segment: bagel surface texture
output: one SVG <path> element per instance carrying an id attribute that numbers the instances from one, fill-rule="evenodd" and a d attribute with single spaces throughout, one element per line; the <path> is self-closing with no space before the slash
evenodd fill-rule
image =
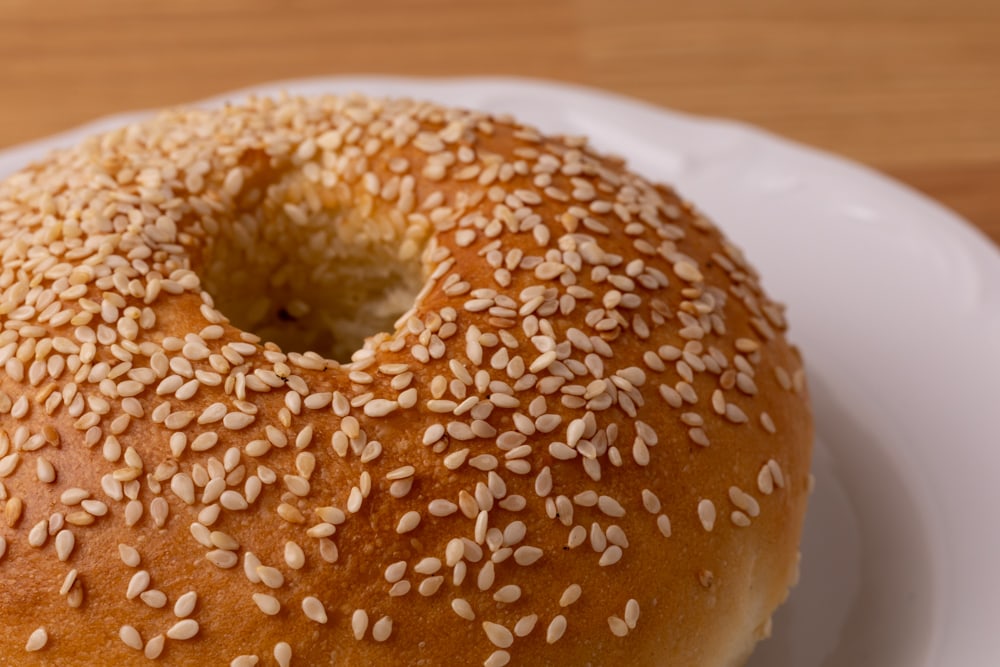
<path id="1" fill-rule="evenodd" d="M 255 98 L 221 108 L 172 110 L 62 150 L 0 182 L 0 665 L 405 665 L 726 666 L 743 664 L 795 582 L 808 487 L 813 427 L 800 353 L 786 340 L 784 308 L 764 294 L 757 273 L 712 222 L 668 187 L 650 182 L 575 137 L 547 136 L 508 117 L 395 98 Z"/>

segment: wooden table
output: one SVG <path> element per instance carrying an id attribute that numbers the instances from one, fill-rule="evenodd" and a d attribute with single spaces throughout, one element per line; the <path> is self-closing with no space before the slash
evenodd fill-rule
<path id="1" fill-rule="evenodd" d="M 613 90 L 687 112 L 737 118 L 869 164 L 920 189 L 959 212 L 1000 243 L 1000 1 L 986 0 L 527 0 L 466 1 L 462 0 L 173 0 L 157 3 L 126 0 L 0 0 L 0 147 L 26 141 L 112 112 L 182 103 L 226 90 L 275 79 L 346 73 L 388 73 L 412 75 L 512 74 L 565 80 Z"/>

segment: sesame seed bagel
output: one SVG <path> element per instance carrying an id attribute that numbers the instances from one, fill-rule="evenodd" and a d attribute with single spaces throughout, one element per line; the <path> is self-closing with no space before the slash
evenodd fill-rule
<path id="1" fill-rule="evenodd" d="M 755 272 L 717 228 L 665 186 L 653 184 L 575 138 L 547 137 L 510 119 L 409 101 L 325 97 L 312 99 L 257 99 L 221 109 L 173 111 L 86 141 L 0 182 L 0 661 L 2 665 L 144 664 L 146 659 L 177 665 L 737 665 L 746 659 L 796 578 L 798 545 L 807 500 L 812 423 L 800 357 L 784 337 L 784 309 L 764 295 Z"/>

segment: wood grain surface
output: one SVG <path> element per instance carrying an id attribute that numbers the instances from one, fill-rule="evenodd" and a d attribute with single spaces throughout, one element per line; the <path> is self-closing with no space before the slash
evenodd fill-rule
<path id="1" fill-rule="evenodd" d="M 169 0 L 0 0 L 0 148 L 33 139 L 109 113 L 183 103 L 235 88 L 277 79 L 319 75 L 382 73 L 408 75 L 519 75 L 563 80 L 607 89 L 687 112 L 735 118 L 866 163 L 920 189 L 963 215 L 993 240 L 1000 243 L 1000 1 L 987 0 L 495 0 L 488 2 L 457 0 Z"/>

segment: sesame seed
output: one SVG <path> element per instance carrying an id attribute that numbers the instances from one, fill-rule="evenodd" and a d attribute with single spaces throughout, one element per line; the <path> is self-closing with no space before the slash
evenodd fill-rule
<path id="1" fill-rule="evenodd" d="M 608 618 L 608 623 L 612 634 L 618 637 L 625 637 L 629 631 L 628 625 L 622 619 L 617 616 L 612 616 Z"/>
<path id="2" fill-rule="evenodd" d="M 85 526 L 92 525 L 95 520 L 95 516 L 85 511 L 78 512 L 72 512 L 65 516 L 65 523 L 76 526 Z"/>
<path id="3" fill-rule="evenodd" d="M 451 606 L 454 612 L 459 616 L 464 619 L 471 621 L 475 620 L 475 614 L 470 604 L 465 599 L 457 598 L 451 601 Z"/>
<path id="4" fill-rule="evenodd" d="M 445 428 L 443 424 L 438 423 L 434 423 L 425 430 L 422 441 L 424 445 L 431 445 L 439 441 L 444 436 Z"/>
<path id="5" fill-rule="evenodd" d="M 575 525 L 570 532 L 567 541 L 567 548 L 573 549 L 583 544 L 587 539 L 587 531 L 582 525 Z"/>
<path id="6" fill-rule="evenodd" d="M 590 537 L 590 541 L 592 548 L 595 552 L 601 553 L 606 550 L 608 544 L 606 535 L 599 523 L 595 522 L 591 524 Z"/>
<path id="7" fill-rule="evenodd" d="M 123 625 L 119 631 L 119 637 L 126 645 L 135 650 L 141 651 L 144 646 L 142 639 L 138 631 L 132 625 Z"/>
<path id="8" fill-rule="evenodd" d="M 199 624 L 195 621 L 191 619 L 185 619 L 177 622 L 167 631 L 166 636 L 171 639 L 180 640 L 187 640 L 192 638 L 198 634 L 199 630 Z"/>
<path id="9" fill-rule="evenodd" d="M 269 616 L 273 616 L 280 612 L 281 605 L 277 598 L 269 594 L 255 593 L 252 597 L 253 601 L 260 610 L 260 611 Z"/>
<path id="10" fill-rule="evenodd" d="M 20 461 L 20 453 L 16 452 L 0 457 L 0 478 L 9 477 L 14 471 Z"/>
<path id="11" fill-rule="evenodd" d="M 403 534 L 410 532 L 415 529 L 420 523 L 421 518 L 419 512 L 415 511 L 409 511 L 402 516 L 399 521 L 396 528 L 396 533 Z"/>
<path id="12" fill-rule="evenodd" d="M 634 599 L 629 599 L 626 605 L 625 616 L 625 621 L 628 628 L 633 629 L 636 627 L 640 613 L 639 603 Z"/>
<path id="13" fill-rule="evenodd" d="M 563 637 L 567 628 L 567 621 L 564 615 L 556 615 L 549 624 L 546 631 L 546 640 L 548 644 L 553 644 Z"/>
<path id="14" fill-rule="evenodd" d="M 432 516 L 439 517 L 444 517 L 453 514 L 458 510 L 458 506 L 454 503 L 443 499 L 435 499 L 428 504 L 428 511 Z"/>
<path id="15" fill-rule="evenodd" d="M 598 508 L 605 514 L 612 517 L 619 518 L 625 516 L 625 511 L 618 501 L 608 496 L 603 495 L 598 498 Z"/>
<path id="16" fill-rule="evenodd" d="M 714 504 L 711 500 L 703 499 L 698 503 L 698 516 L 705 530 L 711 532 L 714 526 L 716 518 L 716 509 Z"/>
<path id="17" fill-rule="evenodd" d="M 356 514 L 361 508 L 363 501 L 363 495 L 358 487 L 354 486 L 349 493 L 347 505 L 347 510 L 352 514 Z"/>
<path id="18" fill-rule="evenodd" d="M 426 597 L 431 596 L 437 593 L 444 581 L 444 576 L 432 576 L 422 581 L 418 587 L 418 591 L 421 595 Z"/>
<path id="19" fill-rule="evenodd" d="M 554 458 L 561 461 L 572 460 L 578 456 L 578 451 L 561 442 L 554 442 L 549 445 L 548 452 Z"/>
<path id="20" fill-rule="evenodd" d="M 607 528 L 606 533 L 607 538 L 610 543 L 618 546 L 623 549 L 628 548 L 629 542 L 626 535 L 621 527 L 617 525 L 612 525 Z"/>
<path id="21" fill-rule="evenodd" d="M 515 637 L 524 637 L 530 634 L 533 630 L 538 620 L 537 614 L 530 614 L 519 619 L 515 625 L 514 630 Z"/>
<path id="22" fill-rule="evenodd" d="M 493 561 L 487 561 L 481 569 L 477 578 L 477 586 L 482 591 L 487 591 L 492 587 L 495 581 L 495 566 Z"/>
<path id="23" fill-rule="evenodd" d="M 367 630 L 369 620 L 367 612 L 362 609 L 356 609 L 352 615 L 351 621 L 352 631 L 355 639 L 360 641 L 364 636 Z"/>
<path id="24" fill-rule="evenodd" d="M 732 485 L 729 490 L 729 496 L 733 504 L 742 510 L 751 517 L 755 517 L 759 515 L 760 511 L 759 503 L 751 496 L 737 487 Z"/>
<path id="25" fill-rule="evenodd" d="M 749 517 L 742 511 L 738 510 L 731 512 L 730 518 L 733 524 L 739 527 L 747 527 L 751 525 L 751 521 Z"/>
<path id="26" fill-rule="evenodd" d="M 623 555 L 622 548 L 617 545 L 612 545 L 603 551 L 599 560 L 599 564 L 601 567 L 605 567 L 613 565 L 619 562 Z"/>
<path id="27" fill-rule="evenodd" d="M 310 483 L 302 477 L 297 475 L 285 475 L 283 480 L 287 489 L 293 494 L 300 497 L 308 496 L 311 489 Z"/>
<path id="28" fill-rule="evenodd" d="M 194 591 L 190 591 L 180 596 L 175 603 L 173 610 L 174 615 L 178 618 L 185 618 L 193 613 L 197 600 L 197 595 Z"/>
<path id="29" fill-rule="evenodd" d="M 240 412 L 228 412 L 222 419 L 224 427 L 230 430 L 240 430 L 247 427 L 255 421 L 255 415 L 247 414 Z"/>
<path id="30" fill-rule="evenodd" d="M 284 584 L 284 577 L 280 571 L 275 568 L 267 566 L 260 566 L 256 568 L 256 575 L 259 577 L 260 581 L 270 588 L 275 589 L 281 588 Z"/>
<path id="31" fill-rule="evenodd" d="M 330 523 L 322 522 L 311 527 L 307 530 L 307 534 L 309 537 L 318 539 L 327 538 L 335 534 L 336 530 L 336 526 Z"/>
<path id="32" fill-rule="evenodd" d="M 762 427 L 769 433 L 774 434 L 777 430 L 772 418 L 767 412 L 762 412 L 759 417 Z"/>
<path id="33" fill-rule="evenodd" d="M 39 627 L 31 633 L 25 647 L 26 652 L 34 652 L 42 650 L 48 642 L 49 637 L 45 627 Z"/>
<path id="34" fill-rule="evenodd" d="M 412 583 L 408 580 L 401 580 L 403 581 L 396 582 L 390 589 L 388 593 L 390 597 L 401 597 L 406 595 L 412 590 Z"/>
<path id="35" fill-rule="evenodd" d="M 766 464 L 764 464 L 758 474 L 757 479 L 757 484 L 759 491 L 765 495 L 770 495 L 773 493 L 775 485 L 773 476 L 770 467 Z"/>
<path id="36" fill-rule="evenodd" d="M 493 597 L 495 601 L 499 602 L 510 603 L 516 602 L 521 596 L 521 589 L 518 585 L 510 584 L 500 588 L 495 592 Z"/>
<path id="37" fill-rule="evenodd" d="M 692 428 L 688 430 L 688 437 L 696 444 L 703 447 L 707 447 L 710 446 L 710 441 L 702 428 Z"/>
<path id="38" fill-rule="evenodd" d="M 329 620 L 324 606 L 321 601 L 314 597 L 309 596 L 303 599 L 302 604 L 303 611 L 309 619 L 317 623 L 324 624 Z"/>
<path id="39" fill-rule="evenodd" d="M 63 492 L 60 497 L 60 501 L 67 506 L 73 506 L 78 504 L 90 497 L 90 493 L 84 489 L 76 488 L 70 488 Z"/>
<path id="40" fill-rule="evenodd" d="M 51 515 L 47 522 L 44 518 L 32 527 L 28 537 L 29 545 L 38 548 L 43 547 L 45 544 L 49 535 L 59 530 L 65 523 L 63 515 L 57 513 Z"/>
<path id="41" fill-rule="evenodd" d="M 140 594 L 140 599 L 148 606 L 155 609 L 160 609 L 167 605 L 167 598 L 166 594 L 159 590 L 151 589 Z"/>
<path id="42" fill-rule="evenodd" d="M 188 505 L 192 505 L 196 502 L 194 484 L 191 478 L 187 474 L 179 473 L 172 476 L 170 487 L 174 494 Z"/>
<path id="43" fill-rule="evenodd" d="M 661 508 L 661 504 L 656 494 L 648 489 L 642 489 L 642 502 L 645 509 L 652 514 L 658 514 Z"/>
<path id="44" fill-rule="evenodd" d="M 506 650 L 495 650 L 484 662 L 484 667 L 504 667 L 510 663 L 511 655 Z"/>
<path id="45" fill-rule="evenodd" d="M 56 478 L 56 472 L 54 467 L 48 460 L 43 457 L 36 458 L 36 475 L 38 480 L 43 483 L 53 483 Z"/>
<path id="46" fill-rule="evenodd" d="M 562 607 L 568 607 L 577 601 L 580 597 L 582 593 L 582 588 L 577 584 L 572 584 L 563 591 L 558 604 Z"/>
<path id="47" fill-rule="evenodd" d="M 488 639 L 496 646 L 502 649 L 508 648 L 513 644 L 514 638 L 512 632 L 502 625 L 488 621 L 484 621 L 482 625 L 483 629 L 486 634 Z"/>
<path id="48" fill-rule="evenodd" d="M 291 664 L 292 650 L 289 644 L 285 642 L 280 642 L 275 645 L 273 652 L 276 661 L 280 667 L 287 667 Z"/>
<path id="49" fill-rule="evenodd" d="M 408 565 L 406 561 L 398 561 L 391 564 L 385 569 L 384 576 L 387 582 L 394 583 L 402 579 L 405 574 Z"/>
<path id="50" fill-rule="evenodd" d="M 774 459 L 770 459 L 767 463 L 767 466 L 770 472 L 774 485 L 778 488 L 784 488 L 785 484 L 783 472 L 779 464 Z"/>
<path id="51" fill-rule="evenodd" d="M 154 660 L 158 658 L 161 654 L 165 644 L 165 637 L 163 634 L 159 634 L 148 641 L 144 649 L 144 655 L 147 659 Z"/>
<path id="52" fill-rule="evenodd" d="M 228 490 L 221 493 L 219 499 L 221 505 L 226 509 L 232 511 L 239 511 L 246 510 L 249 506 L 247 499 L 235 491 Z"/>
<path id="53" fill-rule="evenodd" d="M 148 572 L 144 570 L 135 573 L 131 578 L 127 588 L 126 595 L 126 599 L 134 599 L 147 589 L 150 583 L 150 576 Z"/>
<path id="54" fill-rule="evenodd" d="M 532 546 L 522 546 L 515 550 L 514 555 L 515 562 L 519 565 L 524 566 L 529 566 L 535 563 L 542 557 L 544 552 L 540 548 Z"/>
<path id="55" fill-rule="evenodd" d="M 416 573 L 427 575 L 432 575 L 439 571 L 442 566 L 440 559 L 432 557 L 427 557 L 418 562 L 416 566 L 413 568 Z"/>
<path id="56" fill-rule="evenodd" d="M 443 461 L 445 467 L 451 470 L 455 470 L 461 467 L 465 462 L 468 456 L 470 450 L 466 448 L 452 453 L 445 457 Z"/>
<path id="57" fill-rule="evenodd" d="M 57 534 L 55 540 L 57 556 L 60 561 L 64 562 L 68 560 L 75 546 L 75 536 L 71 531 L 64 529 Z"/>
<path id="58" fill-rule="evenodd" d="M 232 536 L 219 530 L 213 530 L 209 535 L 209 540 L 211 540 L 213 546 L 230 551 L 235 551 L 240 548 L 240 544 L 238 540 Z"/>
<path id="59" fill-rule="evenodd" d="M 290 541 L 285 543 L 284 558 L 286 563 L 292 570 L 298 570 L 305 566 L 305 556 L 301 547 L 294 542 Z"/>
<path id="60" fill-rule="evenodd" d="M 124 512 L 126 526 L 130 527 L 136 524 L 140 520 L 144 510 L 144 507 L 142 503 L 136 500 L 131 500 L 126 504 L 125 513 Z"/>
<path id="61" fill-rule="evenodd" d="M 372 637 L 377 642 L 383 642 L 389 639 L 391 635 L 393 627 L 393 622 L 391 618 L 387 616 L 384 616 L 377 621 L 376 621 L 372 627 Z"/>

